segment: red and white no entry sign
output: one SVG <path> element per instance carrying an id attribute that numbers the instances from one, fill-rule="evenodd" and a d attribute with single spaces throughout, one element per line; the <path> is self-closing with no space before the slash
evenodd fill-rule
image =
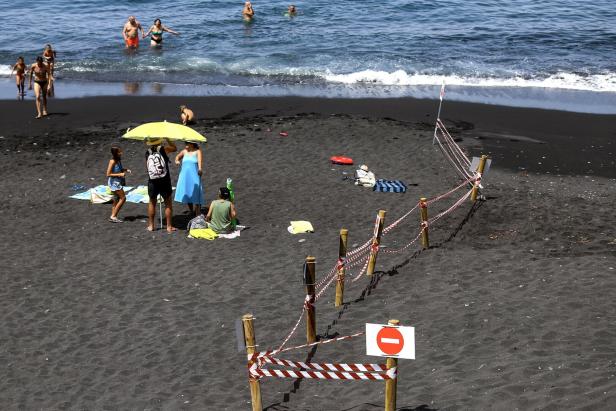
<path id="1" fill-rule="evenodd" d="M 366 323 L 366 351 L 367 355 L 415 359 L 415 354 L 414 327 L 404 327 L 388 325 L 372 324 Z"/>

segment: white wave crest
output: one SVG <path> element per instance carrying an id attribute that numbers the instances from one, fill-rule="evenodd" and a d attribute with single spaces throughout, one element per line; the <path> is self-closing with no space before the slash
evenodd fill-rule
<path id="1" fill-rule="evenodd" d="M 445 76 L 439 75 L 409 74 L 401 69 L 393 72 L 367 70 L 348 74 L 333 74 L 329 73 L 321 75 L 324 79 L 330 82 L 349 84 L 370 84 L 392 86 L 422 86 L 439 85 L 444 81 L 448 85 L 479 87 L 528 87 L 562 89 L 602 92 L 616 92 L 616 73 L 609 73 L 584 76 L 571 73 L 558 73 L 545 78 L 528 78 L 517 76 L 509 78 L 489 77 L 464 77 L 456 75 Z"/>
<path id="2" fill-rule="evenodd" d="M 12 70 L 12 66 L 8 65 L 0 65 L 0 77 L 6 77 L 10 76 Z"/>

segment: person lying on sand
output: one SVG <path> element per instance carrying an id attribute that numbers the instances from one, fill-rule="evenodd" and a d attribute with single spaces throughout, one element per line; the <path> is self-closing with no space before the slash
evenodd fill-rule
<path id="1" fill-rule="evenodd" d="M 129 16 L 128 20 L 123 27 L 122 33 L 127 49 L 132 48 L 137 49 L 139 45 L 139 40 L 138 31 L 141 31 L 142 36 L 145 34 L 141 25 L 134 16 Z"/>
<path id="2" fill-rule="evenodd" d="M 157 18 L 154 22 L 154 25 L 151 26 L 146 34 L 143 35 L 144 40 L 149 35 L 151 39 L 151 47 L 158 47 L 162 46 L 163 37 L 163 33 L 166 32 L 176 35 L 179 35 L 179 33 L 163 25 L 160 19 Z"/>
<path id="3" fill-rule="evenodd" d="M 30 74 L 29 89 L 33 89 L 33 76 L 34 78 L 34 88 L 36 99 L 37 119 L 47 115 L 47 86 L 49 81 L 50 75 L 49 67 L 43 63 L 43 57 L 38 56 L 35 63 L 30 67 Z"/>
<path id="4" fill-rule="evenodd" d="M 180 108 L 180 115 L 182 123 L 185 125 L 189 124 L 194 122 L 195 119 L 193 111 L 185 106 L 186 105 L 182 105 L 178 108 Z"/>
<path id="5" fill-rule="evenodd" d="M 255 13 L 253 9 L 250 1 L 246 1 L 243 9 L 242 13 L 244 20 L 249 21 L 251 21 L 254 16 Z"/>
<path id="6" fill-rule="evenodd" d="M 148 174 L 148 193 L 149 197 L 148 212 L 148 222 L 147 231 L 154 231 L 154 219 L 158 196 L 162 197 L 165 203 L 165 214 L 167 229 L 168 232 L 176 231 L 172 224 L 172 187 L 170 174 L 168 153 L 177 151 L 177 148 L 171 140 L 167 139 L 168 145 L 163 145 L 163 139 L 157 138 L 151 138 L 145 141 L 149 147 L 145 154 L 146 162 L 146 167 Z"/>
<path id="7" fill-rule="evenodd" d="M 236 210 L 234 204 L 229 201 L 230 197 L 230 190 L 226 187 L 221 187 L 219 190 L 219 199 L 211 202 L 206 218 L 209 227 L 217 233 L 228 233 L 233 231 L 232 221 L 237 218 Z"/>

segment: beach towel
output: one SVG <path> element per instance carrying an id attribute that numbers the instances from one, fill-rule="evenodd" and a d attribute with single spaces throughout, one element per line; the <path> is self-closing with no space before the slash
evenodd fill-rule
<path id="1" fill-rule="evenodd" d="M 306 233 L 310 233 L 314 232 L 314 230 L 312 224 L 308 221 L 291 221 L 290 224 L 292 224 L 288 227 L 288 231 L 292 234 Z"/>
<path id="2" fill-rule="evenodd" d="M 378 179 L 375 185 L 373 191 L 380 192 L 389 192 L 402 193 L 406 192 L 407 188 L 406 184 L 399 180 L 386 180 Z"/>
<path id="3" fill-rule="evenodd" d="M 144 185 L 140 185 L 128 192 L 126 196 L 126 201 L 132 203 L 140 203 L 145 204 L 149 203 L 148 187 Z M 157 203 L 162 203 L 163 201 L 162 197 L 159 196 Z M 172 187 L 172 190 L 175 190 L 175 187 Z"/>
<path id="4" fill-rule="evenodd" d="M 218 234 L 219 238 L 231 239 L 236 238 L 240 236 L 241 231 L 248 227 L 240 225 L 237 225 L 234 230 L 230 233 Z"/>
<path id="5" fill-rule="evenodd" d="M 215 231 L 210 228 L 194 228 L 189 231 L 189 233 L 188 237 L 191 238 L 201 239 L 212 240 L 217 239 L 218 235 Z"/>
<path id="6" fill-rule="evenodd" d="M 113 197 L 113 192 L 110 191 L 108 185 L 100 185 L 83 192 L 77 193 L 68 197 L 71 198 L 81 200 L 86 200 L 90 201 L 95 204 L 106 203 L 112 201 Z M 126 186 L 128 187 L 124 187 L 125 193 L 134 188 L 132 187 Z"/>

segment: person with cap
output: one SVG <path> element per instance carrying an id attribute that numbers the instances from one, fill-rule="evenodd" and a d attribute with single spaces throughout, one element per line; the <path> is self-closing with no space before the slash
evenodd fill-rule
<path id="1" fill-rule="evenodd" d="M 182 105 L 178 108 L 180 108 L 180 115 L 183 125 L 187 125 L 188 123 L 192 123 L 195 119 L 193 111 L 190 109 L 185 105 Z"/>
<path id="2" fill-rule="evenodd" d="M 215 231 L 217 233 L 228 233 L 233 231 L 232 221 L 237 218 L 237 213 L 234 205 L 230 200 L 230 190 L 226 187 L 221 187 L 219 190 L 219 198 L 211 203 L 205 220 L 208 222 L 208 227 Z"/>
<path id="3" fill-rule="evenodd" d="M 358 185 L 366 187 L 374 187 L 376 181 L 374 173 L 369 170 L 367 165 L 361 165 L 359 169 L 355 171 L 355 185 Z"/>
<path id="4" fill-rule="evenodd" d="M 172 187 L 169 166 L 169 161 L 168 154 L 177 151 L 177 148 L 171 140 L 166 139 L 168 145 L 163 145 L 163 139 L 159 138 L 150 138 L 145 141 L 149 147 L 145 154 L 146 162 L 146 166 L 149 178 L 148 183 L 148 193 L 149 197 L 148 212 L 148 224 L 147 229 L 154 232 L 154 219 L 159 194 L 165 202 L 165 214 L 167 229 L 168 232 L 176 231 L 172 224 Z"/>
<path id="5" fill-rule="evenodd" d="M 201 215 L 201 204 L 203 204 L 203 192 L 201 179 L 202 173 L 202 152 L 196 142 L 186 142 L 186 148 L 181 151 L 175 158 L 175 164 L 181 167 L 176 187 L 174 201 L 187 204 L 190 212 L 196 216 Z"/>

